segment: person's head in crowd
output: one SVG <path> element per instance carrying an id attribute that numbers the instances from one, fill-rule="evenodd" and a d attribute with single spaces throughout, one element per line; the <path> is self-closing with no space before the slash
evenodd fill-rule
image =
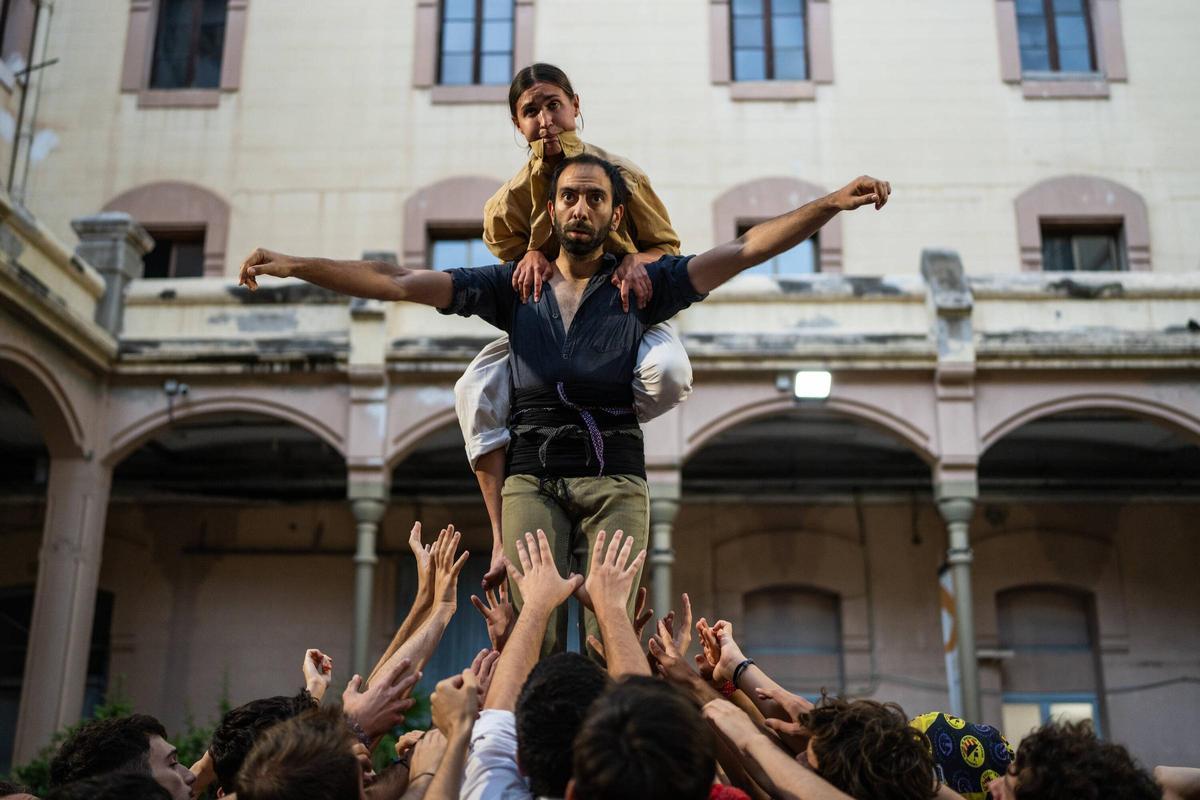
<path id="1" fill-rule="evenodd" d="M 820 776 L 840 790 L 854 797 L 878 800 L 926 800 L 936 793 L 934 761 L 923 734 L 909 725 L 908 718 L 897 704 L 865 700 L 852 700 L 823 696 L 815 707 L 802 715 L 800 722 L 811 734 L 807 754 L 808 763 Z"/>
<path id="2" fill-rule="evenodd" d="M 594 702 L 575 741 L 572 777 L 566 792 L 567 800 L 615 800 L 634 797 L 644 800 L 703 800 L 708 797 L 715 773 L 715 737 L 693 703 L 668 684 L 648 677 L 630 677 L 612 688 Z"/>
<path id="3" fill-rule="evenodd" d="M 914 718 L 910 725 L 925 734 L 934 761 L 936 778 L 967 800 L 986 800 L 989 786 L 993 780 L 1007 772 L 1014 758 L 1013 749 L 997 729 L 984 725 L 977 725 L 943 712 L 931 712 Z"/>
<path id="4" fill-rule="evenodd" d="M 294 696 L 276 696 L 255 700 L 228 711 L 214 731 L 209 749 L 217 779 L 220 795 L 231 794 L 236 791 L 235 778 L 245 759 L 262 733 L 276 724 L 295 717 L 317 706 L 307 689 Z"/>
<path id="5" fill-rule="evenodd" d="M 1163 792 L 1149 773 L 1139 765 L 1124 746 L 1099 740 L 1087 721 L 1074 723 L 1049 723 L 1033 731 L 1020 742 L 1015 761 L 1005 775 L 993 781 L 989 788 L 992 800 L 1100 800 L 1104 798 L 1120 798 L 1124 800 L 1160 800 Z"/>
<path id="6" fill-rule="evenodd" d="M 0 800 L 37 800 L 37 798 L 29 792 L 28 788 L 18 784 L 4 780 L 0 780 Z"/>
<path id="7" fill-rule="evenodd" d="M 354 740 L 340 712 L 333 708 L 311 710 L 273 726 L 261 735 L 246 758 L 236 778 L 237 795 L 240 800 L 359 800 L 364 796 L 360 764 L 352 749 Z"/>
<path id="8" fill-rule="evenodd" d="M 543 659 L 534 667 L 523 686 L 515 706 L 515 718 L 518 747 L 518 761 L 524 774 L 529 778 L 532 794 L 542 797 L 563 797 L 572 771 L 573 743 L 592 702 L 604 692 L 609 683 L 606 673 L 593 661 L 577 653 L 561 653 Z"/>
<path id="9" fill-rule="evenodd" d="M 133 714 L 126 716 L 89 721 L 72 733 L 62 745 L 50 764 L 50 784 L 52 788 L 117 771 L 139 771 L 150 775 L 176 800 L 191 799 L 195 777 L 188 767 L 179 763 L 175 747 L 166 741 L 166 731 L 158 720 L 148 715 Z"/>
<path id="10" fill-rule="evenodd" d="M 50 791 L 45 800 L 171 800 L 171 794 L 153 778 L 144 772 L 118 771 L 63 785 Z"/>

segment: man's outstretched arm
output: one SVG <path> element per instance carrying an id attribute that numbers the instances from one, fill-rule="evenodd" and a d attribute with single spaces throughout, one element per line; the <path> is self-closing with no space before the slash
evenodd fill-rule
<path id="1" fill-rule="evenodd" d="M 888 182 L 864 176 L 853 181 L 841 189 L 790 212 L 754 226 L 740 237 L 696 256 L 688 264 L 688 273 L 695 290 L 703 294 L 711 291 L 745 270 L 762 263 L 794 247 L 814 234 L 839 212 L 853 210 L 872 203 L 878 211 L 887 201 L 892 188 Z"/>
<path id="2" fill-rule="evenodd" d="M 349 296 L 392 301 L 407 301 L 443 308 L 449 306 L 453 299 L 452 279 L 448 273 L 436 270 L 410 269 L 382 261 L 362 261 L 296 257 L 258 248 L 242 264 L 238 285 L 245 285 L 253 291 L 258 288 L 257 278 L 264 275 L 279 277 L 295 277 L 318 286 Z"/>

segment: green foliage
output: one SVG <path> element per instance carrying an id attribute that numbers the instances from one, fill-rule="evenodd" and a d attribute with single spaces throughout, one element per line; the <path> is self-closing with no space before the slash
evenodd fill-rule
<path id="1" fill-rule="evenodd" d="M 376 773 L 380 773 L 389 766 L 396 755 L 395 746 L 398 739 L 397 732 L 401 734 L 414 730 L 426 730 L 431 726 L 430 694 L 415 689 L 412 696 L 415 702 L 415 706 L 405 714 L 405 723 L 397 728 L 391 733 L 384 735 L 372 753 L 372 763 Z"/>

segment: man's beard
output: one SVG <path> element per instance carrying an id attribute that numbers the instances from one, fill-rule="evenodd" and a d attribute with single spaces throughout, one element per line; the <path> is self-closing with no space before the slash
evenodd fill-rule
<path id="1" fill-rule="evenodd" d="M 608 231 L 611 225 L 612 216 L 600 229 L 594 229 L 590 224 L 584 221 L 569 223 L 564 226 L 556 217 L 554 221 L 554 231 L 563 250 L 574 256 L 585 256 L 594 252 L 602 246 L 607 237 Z M 591 235 L 587 238 L 573 238 L 565 235 L 572 231 L 580 231 Z"/>

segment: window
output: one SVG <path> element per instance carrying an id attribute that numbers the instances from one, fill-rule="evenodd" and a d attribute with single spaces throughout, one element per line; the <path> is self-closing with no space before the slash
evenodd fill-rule
<path id="1" fill-rule="evenodd" d="M 482 238 L 482 231 L 461 232 L 445 231 L 438 232 L 431 230 L 429 234 L 430 248 L 430 265 L 433 269 L 442 270 L 460 267 L 475 267 L 496 264 L 497 260 L 487 248 Z"/>
<path id="2" fill-rule="evenodd" d="M 1086 0 L 1017 0 L 1017 13 L 1022 69 L 1026 72 L 1071 72 L 1080 73 L 1093 72 L 1096 68 L 1091 25 Z"/>
<path id="3" fill-rule="evenodd" d="M 28 67 L 36 8 L 33 0 L 0 0 L 0 57 L 6 66 L 16 74 Z"/>
<path id="4" fill-rule="evenodd" d="M 1022 588 L 1004 591 L 996 597 L 1001 648 L 1013 651 L 1013 657 L 1001 662 L 1002 714 L 1005 734 L 1014 746 L 1032 729 L 1052 719 L 1090 720 L 1099 732 L 1101 683 L 1090 594 L 1055 588 Z"/>
<path id="5" fill-rule="evenodd" d="M 1150 270 L 1151 266 L 1150 230 L 1147 207 L 1141 196 L 1127 187 L 1106 179 L 1087 176 L 1065 176 L 1042 181 L 1016 197 L 1017 230 L 1023 270 L 1030 271 Z"/>
<path id="6" fill-rule="evenodd" d="M 195 88 L 215 88 L 219 86 L 226 15 L 226 0 L 161 0 L 150 81 L 151 88 L 168 89 Z"/>
<path id="7" fill-rule="evenodd" d="M 204 273 L 204 249 L 205 229 L 165 229 L 147 228 L 155 242 L 154 248 L 143 257 L 144 269 L 143 278 L 182 278 L 201 277 Z"/>
<path id="8" fill-rule="evenodd" d="M 130 0 L 130 12 L 121 84 L 121 91 L 138 94 L 138 107 L 216 107 L 222 93 L 239 89 L 249 0 Z"/>
<path id="9" fill-rule="evenodd" d="M 759 222 L 787 213 L 812 200 L 825 196 L 828 192 L 821 187 L 795 178 L 769 177 L 750 181 L 733 187 L 719 196 L 713 204 L 714 242 L 721 243 L 731 241 Z M 840 216 L 836 216 L 816 235 L 769 262 L 749 270 L 745 274 L 786 276 L 818 273 L 840 273 L 842 269 L 842 222 Z"/>
<path id="10" fill-rule="evenodd" d="M 1069 227 L 1042 225 L 1043 271 L 1118 271 L 1126 269 L 1123 245 L 1120 226 L 1112 227 Z"/>
<path id="11" fill-rule="evenodd" d="M 744 616 L 742 626 L 746 652 L 753 653 L 760 667 L 790 691 L 815 697 L 824 689 L 831 694 L 841 694 L 845 683 L 842 653 L 839 598 L 832 593 L 800 587 L 770 587 L 746 593 L 743 598 Z"/>
<path id="12" fill-rule="evenodd" d="M 1122 35 L 1120 0 L 995 0 L 996 6 L 1001 78 L 1006 82 L 1021 85 L 1025 98 L 1032 99 L 1077 98 L 1107 98 L 1110 94 L 1110 84 L 1127 80 L 1127 69 Z"/>
<path id="13" fill-rule="evenodd" d="M 811 274 L 819 271 L 817 236 L 816 234 L 793 248 L 755 267 L 740 273 L 742 275 L 763 275 L 777 277 Z M 744 234 L 754 223 L 743 223 L 739 225 L 738 236 Z"/>
<path id="14" fill-rule="evenodd" d="M 731 0 L 732 27 L 733 81 L 762 80 L 806 80 L 808 76 L 805 0 Z"/>
<path id="15" fill-rule="evenodd" d="M 438 83 L 446 85 L 463 85 L 480 84 L 507 85 L 513 76 L 514 18 L 515 9 L 513 0 L 442 0 L 439 75 Z"/>

